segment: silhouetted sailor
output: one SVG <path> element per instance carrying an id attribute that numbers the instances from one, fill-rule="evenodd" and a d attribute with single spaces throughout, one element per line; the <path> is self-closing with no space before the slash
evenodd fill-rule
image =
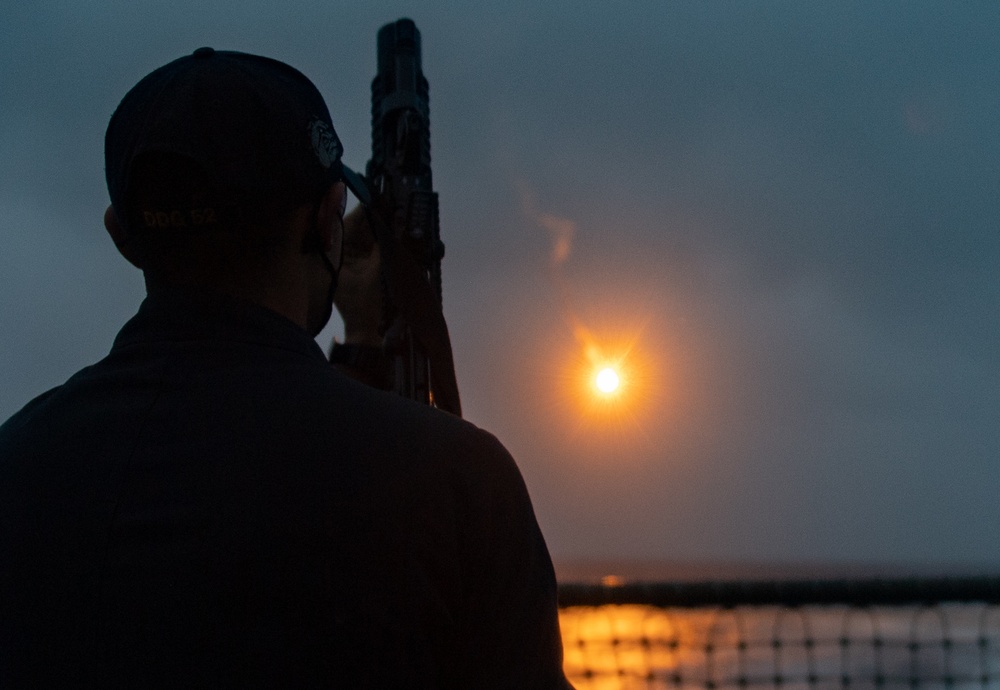
<path id="1" fill-rule="evenodd" d="M 111 201 L 104 223 L 122 255 L 143 270 L 149 295 L 115 340 L 109 356 L 31 402 L 0 428 L 0 687 L 137 687 L 565 688 L 552 566 L 519 471 L 498 440 L 457 417 L 365 386 L 330 365 L 313 338 L 328 321 L 341 264 L 345 188 L 357 188 L 360 179 L 341 164 L 342 149 L 321 96 L 305 76 L 287 65 L 262 57 L 202 48 L 149 74 L 125 96 L 106 130 L 106 172 Z"/>

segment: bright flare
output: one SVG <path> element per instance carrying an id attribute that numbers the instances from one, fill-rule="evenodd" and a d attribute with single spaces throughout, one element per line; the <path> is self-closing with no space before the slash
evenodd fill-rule
<path id="1" fill-rule="evenodd" d="M 597 375 L 595 382 L 598 389 L 604 393 L 609 394 L 618 389 L 620 382 L 617 372 L 612 367 L 607 367 L 600 370 Z"/>
<path id="2" fill-rule="evenodd" d="M 654 362 L 643 350 L 639 340 L 645 324 L 625 321 L 604 324 L 601 334 L 595 334 L 571 313 L 566 317 L 576 341 L 572 349 L 561 351 L 562 364 L 554 366 L 551 371 L 557 374 L 561 384 L 557 388 L 560 404 L 566 401 L 573 435 L 588 439 L 588 455 L 601 449 L 618 453 L 635 442 L 643 442 L 647 437 L 645 424 L 655 410 Z M 614 445 L 605 446 L 605 441 Z"/>

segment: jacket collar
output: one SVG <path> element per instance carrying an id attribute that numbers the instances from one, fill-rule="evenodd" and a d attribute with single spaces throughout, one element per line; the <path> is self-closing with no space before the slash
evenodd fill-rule
<path id="1" fill-rule="evenodd" d="M 312 337 L 297 324 L 270 309 L 220 293 L 186 288 L 158 288 L 146 296 L 136 315 L 125 324 L 114 341 L 113 351 L 141 343 L 199 341 L 212 340 L 251 343 L 294 351 L 306 356 L 326 360 L 325 355 Z"/>

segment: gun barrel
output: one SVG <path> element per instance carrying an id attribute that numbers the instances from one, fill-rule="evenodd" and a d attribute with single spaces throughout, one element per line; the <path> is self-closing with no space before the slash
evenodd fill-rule
<path id="1" fill-rule="evenodd" d="M 413 21 L 405 18 L 384 26 L 379 30 L 377 38 L 377 72 L 394 85 L 394 90 L 415 92 L 417 88 L 417 75 L 422 74 L 421 65 L 421 41 L 420 34 Z"/>
<path id="2" fill-rule="evenodd" d="M 406 190 L 394 190 L 400 205 L 405 202 L 404 195 L 415 189 L 431 191 L 429 93 L 429 86 L 421 67 L 421 41 L 419 31 L 410 19 L 400 19 L 381 28 L 378 34 L 378 72 L 372 83 L 372 121 L 373 143 L 371 171 L 376 184 L 385 182 L 378 179 L 379 173 L 395 177 L 396 183 L 405 182 Z"/>

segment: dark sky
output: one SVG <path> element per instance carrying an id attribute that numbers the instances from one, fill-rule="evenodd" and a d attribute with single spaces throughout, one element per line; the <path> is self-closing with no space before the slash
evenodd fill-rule
<path id="1" fill-rule="evenodd" d="M 445 293 L 467 418 L 497 434 L 519 460 L 554 558 L 951 563 L 1000 564 L 1000 356 L 1000 41 L 1000 5 L 992 2 L 700 2 L 312 3 L 72 2 L 3 3 L 0 23 L 0 419 L 102 355 L 143 296 L 141 275 L 117 256 L 100 223 L 107 200 L 103 177 L 103 134 L 108 118 L 127 89 L 150 70 L 201 45 L 266 54 L 293 64 L 312 78 L 326 97 L 352 166 L 363 169 L 369 147 L 369 92 L 377 27 L 401 16 L 412 16 L 423 33 L 425 73 L 430 81 L 435 184 L 441 195 Z M 614 356 L 628 339 L 631 383 L 616 405 L 597 408 L 577 391 L 579 364 L 588 343 Z M 321 338 L 326 343 L 341 327 L 334 322 Z"/>

